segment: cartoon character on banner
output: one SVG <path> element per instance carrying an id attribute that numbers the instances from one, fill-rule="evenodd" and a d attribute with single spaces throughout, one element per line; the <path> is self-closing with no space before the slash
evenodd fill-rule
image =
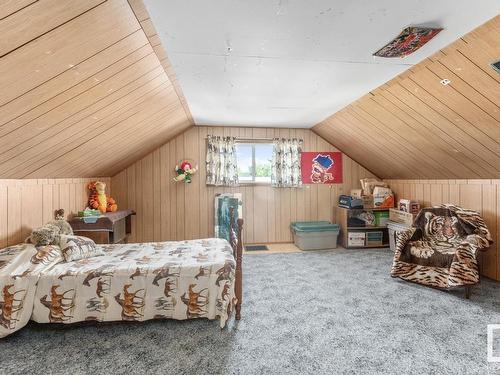
<path id="1" fill-rule="evenodd" d="M 328 155 L 323 155 L 319 154 L 311 161 L 313 161 L 310 178 L 313 183 L 326 183 L 334 180 L 333 174 L 328 171 L 334 166 L 334 160 Z"/>

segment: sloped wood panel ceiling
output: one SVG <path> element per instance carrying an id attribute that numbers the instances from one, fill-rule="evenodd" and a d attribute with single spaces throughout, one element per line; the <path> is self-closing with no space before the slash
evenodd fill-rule
<path id="1" fill-rule="evenodd" d="M 187 105 L 171 71 L 166 73 L 169 63 L 151 25 L 147 28 L 147 13 L 142 10 L 140 2 L 135 1 L 130 4 L 125 0 L 66 0 L 4 1 L 0 6 L 0 122 L 0 178 L 79 177 L 113 175 L 193 124 Z"/>
<path id="2" fill-rule="evenodd" d="M 488 22 L 384 85 L 371 92 L 315 126 L 314 131 L 381 178 L 425 178 L 429 179 L 482 178 L 500 178 L 500 75 L 491 68 L 490 64 L 500 59 L 500 15 Z M 443 79 L 448 79 L 452 82 L 445 86 L 439 82 Z"/>

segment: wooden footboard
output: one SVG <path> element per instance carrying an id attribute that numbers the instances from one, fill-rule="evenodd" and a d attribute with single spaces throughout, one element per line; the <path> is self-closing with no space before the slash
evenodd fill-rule
<path id="1" fill-rule="evenodd" d="M 234 227 L 233 216 L 233 208 L 230 208 L 230 242 L 233 249 L 234 256 L 236 261 L 235 282 L 235 295 L 237 299 L 237 303 L 235 307 L 236 314 L 235 317 L 237 321 L 241 319 L 242 291 L 242 247 L 243 249 L 242 239 L 243 219 L 238 219 L 236 223 L 237 228 Z"/>

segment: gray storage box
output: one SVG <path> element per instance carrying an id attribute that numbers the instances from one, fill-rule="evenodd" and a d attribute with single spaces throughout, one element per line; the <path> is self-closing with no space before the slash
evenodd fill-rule
<path id="1" fill-rule="evenodd" d="M 340 229 L 338 224 L 332 224 L 327 221 L 312 221 L 310 222 L 295 222 L 291 224 L 291 228 L 293 235 L 295 245 L 302 250 L 316 250 L 337 248 L 337 240 Z"/>
<path id="2" fill-rule="evenodd" d="M 398 223 L 393 221 L 389 221 L 387 225 L 388 230 L 389 240 L 390 249 L 394 252 L 395 250 L 395 236 L 396 232 L 404 231 L 412 227 L 401 223 Z"/>

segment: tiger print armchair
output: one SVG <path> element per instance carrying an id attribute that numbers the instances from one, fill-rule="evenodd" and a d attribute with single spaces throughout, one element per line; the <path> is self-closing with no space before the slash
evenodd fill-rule
<path id="1" fill-rule="evenodd" d="M 416 218 L 413 228 L 396 234 L 396 247 L 390 276 L 438 288 L 449 288 L 461 286 L 466 286 L 466 298 L 470 297 L 470 286 L 479 282 L 479 270 L 477 260 L 477 254 L 479 250 L 486 250 L 492 243 L 491 235 L 484 221 L 478 212 L 464 209 L 454 205 L 447 204 L 436 207 L 422 209 Z"/>

